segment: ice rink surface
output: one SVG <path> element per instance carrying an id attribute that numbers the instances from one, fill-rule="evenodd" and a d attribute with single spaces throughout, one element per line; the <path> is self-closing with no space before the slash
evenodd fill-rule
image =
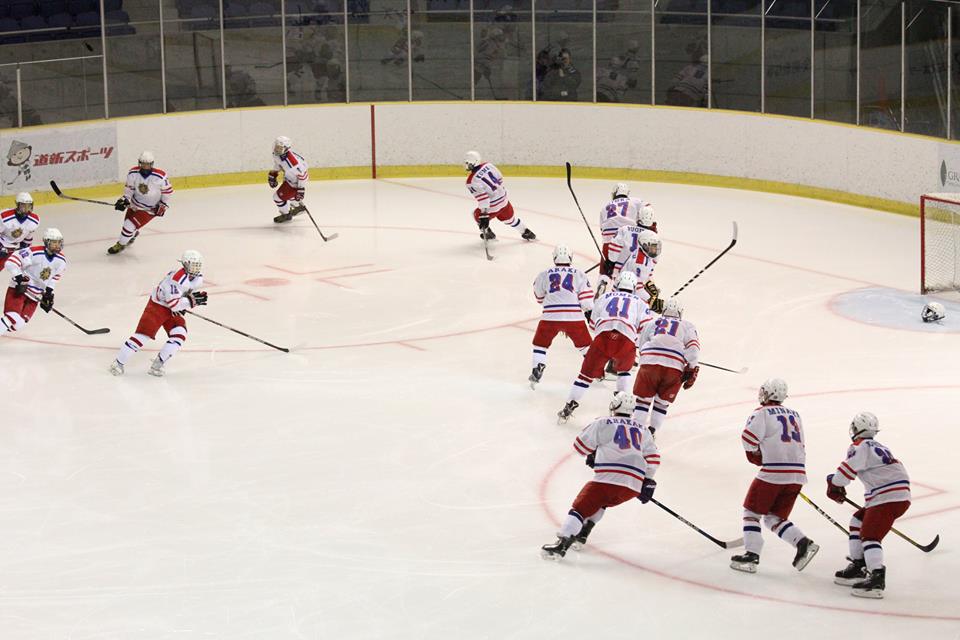
<path id="1" fill-rule="evenodd" d="M 590 419 L 606 413 L 613 382 L 593 386 L 569 425 L 555 423 L 579 364 L 577 351 L 561 338 L 552 347 L 543 384 L 529 390 L 530 342 L 539 312 L 530 285 L 559 241 L 574 247 L 580 268 L 592 266 L 596 252 L 562 180 L 507 179 L 512 202 L 541 241 L 527 244 L 496 222 L 495 261 L 486 262 L 470 214 L 472 203 L 460 179 L 318 182 L 306 200 L 325 232 L 339 232 L 340 238 L 324 245 L 304 215 L 280 228 L 266 185 L 177 192 L 168 216 L 150 225 L 133 247 L 116 257 L 104 254 L 119 232 L 121 216 L 106 207 L 75 203 L 38 207 L 42 224 L 63 230 L 69 267 L 57 291 L 57 307 L 87 327 L 110 326 L 109 335 L 87 337 L 59 318 L 39 312 L 23 331 L 0 339 L 5 367 L 4 422 L 0 438 L 0 638 L 12 639 L 577 638 L 739 638 L 758 633 L 795 638 L 960 638 L 960 485 L 954 449 L 960 377 L 958 324 L 930 333 L 869 322 L 918 288 L 918 220 L 771 194 L 663 184 L 633 184 L 634 194 L 654 202 L 665 246 L 655 279 L 669 294 L 728 244 L 733 219 L 741 227 L 738 246 L 683 293 L 687 317 L 699 327 L 705 361 L 749 372 L 739 375 L 704 368 L 695 387 L 681 393 L 658 440 L 663 458 L 656 497 L 723 540 L 740 537 L 742 498 L 755 471 L 741 453 L 740 431 L 765 377 L 783 376 L 805 424 L 810 497 L 844 524 L 852 510 L 826 500 L 824 479 L 846 455 L 849 418 L 862 409 L 880 416 L 880 436 L 911 473 L 915 502 L 896 527 L 924 544 L 940 533 L 940 547 L 926 555 L 890 533 L 884 543 L 888 573 L 885 600 L 861 601 L 831 582 L 834 571 L 846 565 L 847 539 L 801 500 L 791 519 L 823 548 L 802 574 L 790 567 L 793 550 L 765 530 L 766 547 L 756 576 L 729 570 L 729 555 L 651 504 L 611 508 L 583 551 L 552 564 L 538 556 L 590 472 L 571 448 L 574 437 Z M 293 349 L 288 356 L 191 317 L 189 340 L 161 380 L 145 374 L 161 339 L 133 358 L 122 379 L 106 372 L 116 350 L 133 330 L 149 292 L 188 247 L 204 253 L 210 317 Z M 592 225 L 609 192 L 608 181 L 574 180 Z M 919 327 L 920 298 L 911 309 Z M 849 495 L 863 499 L 858 481 Z"/>

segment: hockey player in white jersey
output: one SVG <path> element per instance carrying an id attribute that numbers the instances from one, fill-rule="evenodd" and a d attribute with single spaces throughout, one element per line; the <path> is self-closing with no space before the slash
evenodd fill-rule
<path id="1" fill-rule="evenodd" d="M 33 198 L 28 192 L 20 192 L 15 199 L 15 207 L 0 213 L 0 267 L 10 255 L 19 250 L 31 246 L 35 232 L 39 226 L 39 217 L 33 211 Z"/>
<path id="2" fill-rule="evenodd" d="M 565 423 L 579 405 L 580 401 L 595 379 L 602 378 L 605 364 L 611 360 L 617 376 L 617 391 L 626 391 L 629 386 L 629 377 L 636 358 L 636 342 L 638 334 L 652 318 L 651 310 L 636 294 L 636 276 L 628 271 L 621 274 L 615 283 L 615 289 L 596 299 L 591 321 L 595 336 L 586 354 L 579 374 L 573 383 L 565 405 L 558 414 L 558 423 Z"/>
<path id="3" fill-rule="evenodd" d="M 600 274 L 609 277 L 613 275 L 613 263 L 616 257 L 610 254 L 610 245 L 613 241 L 619 229 L 625 226 L 637 226 L 657 232 L 657 227 L 654 217 L 654 211 L 651 205 L 638 198 L 630 198 L 630 187 L 624 183 L 617 183 L 613 188 L 611 194 L 611 200 L 602 207 L 599 217 L 602 240 L 602 253 L 605 259 L 600 268 Z"/>
<path id="4" fill-rule="evenodd" d="M 750 573 L 756 573 L 763 544 L 760 524 L 762 519 L 764 525 L 797 550 L 792 565 L 799 571 L 803 570 L 820 548 L 803 534 L 797 526 L 788 520 L 797 497 L 806 480 L 805 467 L 805 442 L 801 418 L 797 412 L 781 405 L 787 396 L 787 385 L 782 379 L 772 378 L 762 383 L 758 395 L 760 406 L 750 416 L 742 433 L 741 439 L 748 461 L 760 468 L 746 495 L 743 505 L 744 553 L 731 558 L 731 568 Z"/>
<path id="5" fill-rule="evenodd" d="M 520 231 L 523 239 L 529 241 L 537 240 L 533 230 L 528 229 L 515 213 L 503 183 L 503 176 L 493 163 L 483 162 L 478 151 L 467 151 L 464 166 L 468 174 L 466 182 L 468 190 L 478 203 L 473 213 L 474 218 L 481 232 L 481 237 L 491 241 L 497 237 L 489 225 L 491 219 L 498 219 L 504 224 Z"/>
<path id="6" fill-rule="evenodd" d="M 143 227 L 156 218 L 163 217 L 169 207 L 173 189 L 165 172 L 155 167 L 155 158 L 151 151 L 143 151 L 139 157 L 137 166 L 131 168 L 128 172 L 123 195 L 114 205 L 115 210 L 126 212 L 119 240 L 106 251 L 113 256 L 121 252 L 135 241 Z"/>
<path id="7" fill-rule="evenodd" d="M 553 251 L 553 261 L 555 266 L 540 273 L 534 281 L 534 294 L 537 301 L 542 307 L 542 315 L 533 338 L 533 353 L 532 370 L 528 379 L 533 389 L 541 379 L 546 365 L 547 351 L 558 333 L 567 335 L 581 354 L 585 354 L 591 342 L 591 336 L 587 325 L 593 308 L 593 291 L 585 272 L 572 266 L 572 253 L 568 247 L 559 244 Z"/>
<path id="8" fill-rule="evenodd" d="M 637 226 L 629 225 L 620 228 L 611 245 L 611 251 L 615 257 L 613 270 L 614 276 L 624 271 L 630 271 L 636 274 L 638 285 L 638 294 L 651 308 L 654 312 L 661 313 L 664 302 L 659 296 L 659 289 L 652 280 L 654 270 L 662 250 L 662 243 L 656 232 Z"/>
<path id="9" fill-rule="evenodd" d="M 651 435 L 644 426 L 630 418 L 635 399 L 626 392 L 616 392 L 610 404 L 611 416 L 596 419 L 587 426 L 575 440 L 574 449 L 581 455 L 586 457 L 586 464 L 593 469 L 594 479 L 585 484 L 575 499 L 557 534 L 557 542 L 542 546 L 541 551 L 542 558 L 558 560 L 564 556 L 569 548 L 581 549 L 595 525 L 603 516 L 606 509 L 636 498 L 645 504 L 652 498 L 656 487 L 655 475 L 660 463 L 660 455 Z"/>
<path id="10" fill-rule="evenodd" d="M 280 136 L 274 141 L 273 152 L 273 167 L 268 173 L 268 185 L 276 190 L 273 195 L 273 200 L 278 210 L 278 215 L 273 219 L 275 223 L 282 223 L 290 221 L 293 217 L 306 210 L 302 202 L 305 195 L 305 188 L 309 178 L 307 165 L 303 157 L 291 149 L 291 140 L 284 136 Z"/>
<path id="11" fill-rule="evenodd" d="M 696 327 L 688 320 L 683 319 L 683 306 L 677 299 L 672 298 L 666 301 L 661 317 L 645 326 L 637 341 L 640 346 L 639 367 L 633 390 L 637 403 L 634 417 L 643 424 L 649 424 L 650 433 L 657 433 L 663 425 L 669 406 L 674 402 L 681 386 L 685 389 L 691 388 L 698 377 L 700 344 Z"/>
<path id="12" fill-rule="evenodd" d="M 861 412 L 854 417 L 848 430 L 852 443 L 847 451 L 846 460 L 839 465 L 836 472 L 827 476 L 827 496 L 842 505 L 846 497 L 845 487 L 858 477 L 864 485 L 864 507 L 855 512 L 850 521 L 849 550 L 850 565 L 835 574 L 835 583 L 852 587 L 852 596 L 882 598 L 885 587 L 885 568 L 881 543 L 897 519 L 907 511 L 911 503 L 910 479 L 903 464 L 895 458 L 889 449 L 874 439 L 879 429 L 878 417 L 868 412 Z"/>
<path id="13" fill-rule="evenodd" d="M 43 245 L 26 247 L 15 252 L 7 258 L 4 267 L 11 278 L 4 302 L 4 310 L 0 325 L 0 335 L 19 330 L 29 322 L 38 306 L 45 312 L 49 312 L 54 306 L 54 289 L 65 271 L 67 263 L 62 251 L 63 237 L 59 229 L 49 228 L 43 233 Z"/>
<path id="14" fill-rule="evenodd" d="M 135 331 L 121 347 L 109 370 L 115 376 L 122 375 L 130 358 L 143 347 L 146 342 L 154 339 L 159 329 L 163 327 L 169 339 L 154 359 L 148 373 L 158 377 L 165 375 L 164 365 L 183 345 L 187 338 L 187 328 L 184 315 L 187 310 L 207 304 L 208 294 L 201 290 L 203 283 L 202 269 L 203 259 L 199 251 L 187 250 L 182 255 L 179 267 L 170 271 L 152 292 Z"/>

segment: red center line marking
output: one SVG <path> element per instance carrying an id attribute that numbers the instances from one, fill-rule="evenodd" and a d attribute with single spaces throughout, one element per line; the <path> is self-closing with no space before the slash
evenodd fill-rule
<path id="1" fill-rule="evenodd" d="M 387 267 L 387 269 L 380 269 L 354 273 L 342 274 L 336 274 L 327 276 L 326 278 L 331 279 L 339 279 L 372 274 L 390 272 L 395 270 Z M 318 280 L 324 280 L 323 278 Z"/>
<path id="2" fill-rule="evenodd" d="M 269 298 L 237 289 L 229 289 L 227 290 L 222 290 L 217 292 L 217 296 L 228 294 L 234 294 L 243 295 L 257 299 L 263 301 L 270 301 L 270 298 Z"/>
<path id="3" fill-rule="evenodd" d="M 295 271 L 271 265 L 264 265 L 265 267 L 293 275 L 309 275 L 331 271 L 336 271 L 376 266 L 370 262 L 369 264 L 361 264 L 327 268 L 309 271 Z"/>
<path id="4" fill-rule="evenodd" d="M 427 349 L 414 345 L 404 341 L 399 341 L 395 344 L 402 346 L 415 350 L 423 352 L 427 351 Z"/>

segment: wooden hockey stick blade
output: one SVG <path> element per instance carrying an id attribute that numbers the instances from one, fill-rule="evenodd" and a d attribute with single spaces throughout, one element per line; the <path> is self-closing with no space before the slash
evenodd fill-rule
<path id="1" fill-rule="evenodd" d="M 325 236 L 317 224 L 310 211 L 304 206 L 303 210 L 307 214 L 313 225 L 318 232 L 320 236 L 324 242 L 328 242 L 337 238 L 339 234 L 335 233 L 328 236 Z"/>
<path id="2" fill-rule="evenodd" d="M 939 544 L 940 539 L 938 534 L 930 544 L 923 546 L 918 547 L 925 552 L 929 552 L 933 550 Z"/>
<path id="3" fill-rule="evenodd" d="M 489 250 L 488 243 L 488 242 L 485 238 L 483 242 L 483 248 L 486 256 L 486 260 L 491 261 L 495 259 L 493 257 Z"/>

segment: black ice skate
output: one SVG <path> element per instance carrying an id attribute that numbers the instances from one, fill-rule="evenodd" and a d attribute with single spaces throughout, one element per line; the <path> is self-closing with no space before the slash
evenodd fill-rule
<path id="1" fill-rule="evenodd" d="M 566 537 L 558 537 L 556 543 L 544 545 L 541 551 L 541 557 L 545 559 L 559 560 L 565 556 L 566 552 L 570 547 L 574 540 L 573 536 L 568 536 Z"/>
<path id="2" fill-rule="evenodd" d="M 535 389 L 536 384 L 541 380 L 543 373 L 545 369 L 545 365 L 541 363 L 536 365 L 532 370 L 528 380 L 530 383 L 531 389 Z"/>
<path id="3" fill-rule="evenodd" d="M 125 249 L 127 245 L 124 245 L 119 242 L 117 242 L 106 250 L 109 255 L 114 255 L 120 253 Z"/>
<path id="4" fill-rule="evenodd" d="M 567 402 L 563 409 L 558 412 L 558 424 L 562 424 L 566 423 L 572 414 L 576 409 L 579 405 L 579 403 L 572 400 Z"/>
<path id="5" fill-rule="evenodd" d="M 290 208 L 289 213 L 291 218 L 296 216 L 306 211 L 306 207 L 302 203 L 298 203 Z"/>
<path id="6" fill-rule="evenodd" d="M 533 241 L 537 239 L 536 234 L 529 229 L 525 229 L 521 236 L 523 240 L 529 241 Z"/>
<path id="7" fill-rule="evenodd" d="M 805 537 L 798 542 L 796 554 L 792 564 L 798 571 L 802 571 L 817 553 L 820 547 L 810 539 Z"/>
<path id="8" fill-rule="evenodd" d="M 732 556 L 730 567 L 736 570 L 751 573 L 756 573 L 759 562 L 759 555 L 755 553 L 747 551 L 744 554 Z"/>
<path id="9" fill-rule="evenodd" d="M 496 236 L 494 232 L 489 227 L 485 229 L 481 229 L 481 238 L 488 240 L 495 240 Z"/>
<path id="10" fill-rule="evenodd" d="M 274 223 L 283 223 L 291 221 L 293 218 L 293 214 L 289 213 L 279 215 L 273 218 Z"/>
<path id="11" fill-rule="evenodd" d="M 885 567 L 880 568 L 872 571 L 868 571 L 866 579 L 860 582 L 853 584 L 851 593 L 854 596 L 866 598 L 874 598 L 878 599 L 883 598 L 883 592 L 885 588 Z"/>
<path id="12" fill-rule="evenodd" d="M 864 559 L 849 559 L 850 563 L 845 569 L 835 572 L 835 577 L 834 582 L 839 585 L 846 586 L 851 586 L 864 580 L 868 575 Z"/>
<path id="13" fill-rule="evenodd" d="M 596 523 L 595 521 L 587 520 L 583 525 L 579 533 L 573 536 L 573 541 L 571 548 L 577 551 L 580 551 L 586 543 L 589 536 Z"/>

